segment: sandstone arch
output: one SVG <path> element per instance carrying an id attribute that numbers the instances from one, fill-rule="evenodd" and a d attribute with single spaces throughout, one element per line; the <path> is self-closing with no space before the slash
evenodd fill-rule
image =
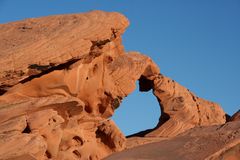
<path id="1" fill-rule="evenodd" d="M 120 129 L 122 130 L 126 137 L 132 136 L 132 135 L 145 130 L 147 129 L 154 128 L 157 124 L 159 119 L 159 115 L 161 115 L 160 110 L 160 108 L 157 100 L 155 96 L 153 96 L 152 91 L 152 90 L 142 92 L 140 89 L 139 80 L 135 81 L 136 86 L 133 92 L 130 93 L 127 97 L 123 99 L 121 104 L 119 108 L 115 111 L 111 119 L 113 119 Z"/>
<path id="2" fill-rule="evenodd" d="M 167 137 L 175 136 L 184 131 L 188 129 L 192 128 L 196 126 L 205 126 L 212 125 L 221 124 L 225 123 L 226 119 L 224 112 L 219 105 L 213 102 L 208 101 L 198 97 L 190 91 L 173 80 L 160 74 L 154 77 L 153 82 L 153 93 L 157 98 L 160 104 L 162 114 L 156 127 L 153 132 L 146 135 L 149 136 L 164 136 L 162 137 L 169 136 Z"/>
<path id="3" fill-rule="evenodd" d="M 36 159 L 99 159 L 125 148 L 125 138 L 113 121 L 108 119 L 113 115 L 115 109 L 118 108 L 123 98 L 132 92 L 135 88 L 135 82 L 140 79 L 140 90 L 144 91 L 152 89 L 162 107 L 162 114 L 160 118 L 159 125 L 145 136 L 164 137 L 171 137 L 195 126 L 201 126 L 225 123 L 225 112 L 216 104 L 199 98 L 182 86 L 161 74 L 156 64 L 148 57 L 136 52 L 125 52 L 121 43 L 121 35 L 128 25 L 128 21 L 122 14 L 97 11 L 76 15 L 53 16 L 28 20 L 0 25 L 0 46 L 1 50 L 0 57 L 0 87 L 1 91 L 0 102 L 0 130 L 2 138 L 0 140 L 0 159 L 8 159 L 21 157 L 32 157 Z M 10 148 L 7 146 L 15 146 Z"/>

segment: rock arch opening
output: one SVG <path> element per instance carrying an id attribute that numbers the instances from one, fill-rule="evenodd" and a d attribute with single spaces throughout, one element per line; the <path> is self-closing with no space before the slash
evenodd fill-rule
<path id="1" fill-rule="evenodd" d="M 121 36 L 130 22 L 122 14 L 97 11 L 77 15 L 52 16 L 43 18 L 35 18 L 9 24 L 3 24 L 3 30 L 0 29 L 1 39 L 13 39 L 15 47 L 7 41 L 1 46 L 0 63 L 0 133 L 3 138 L 1 147 L 6 149 L 0 154 L 0 159 L 13 159 L 30 156 L 34 159 L 101 159 L 112 153 L 125 149 L 128 141 L 113 121 L 109 119 L 124 98 L 130 94 L 124 102 L 129 107 L 124 107 L 124 103 L 119 109 L 125 109 L 124 117 L 122 117 L 123 125 L 130 129 L 136 129 L 124 134 L 132 134 L 150 128 L 155 129 L 146 131 L 144 137 L 172 137 L 196 126 L 202 126 L 220 124 L 225 123 L 225 114 L 221 107 L 215 103 L 207 101 L 196 96 L 184 87 L 169 78 L 162 75 L 157 65 L 148 57 L 137 52 L 125 52 L 121 42 Z M 137 80 L 139 80 L 140 86 L 132 95 Z M 49 29 L 42 32 L 42 26 L 49 25 Z M 153 89 L 154 97 L 151 92 L 141 93 L 137 90 L 146 92 Z M 34 25 L 29 34 L 26 29 Z M 161 115 L 159 123 L 160 108 L 158 102 L 161 107 Z M 43 44 L 42 37 L 46 37 L 48 35 Z M 7 147 L 15 143 L 14 148 Z M 135 116 L 139 116 L 137 120 L 133 121 Z M 54 47 L 48 46 L 55 43 Z"/>
<path id="2" fill-rule="evenodd" d="M 123 133 L 128 137 L 133 135 L 137 135 L 140 136 L 145 133 L 149 131 L 154 129 L 158 124 L 161 113 L 158 101 L 152 92 L 152 87 L 149 86 L 150 82 L 144 80 L 144 84 L 142 81 L 142 77 L 137 83 L 136 81 L 136 88 L 133 93 L 132 93 L 125 98 L 120 106 L 115 112 L 112 118 Z"/>

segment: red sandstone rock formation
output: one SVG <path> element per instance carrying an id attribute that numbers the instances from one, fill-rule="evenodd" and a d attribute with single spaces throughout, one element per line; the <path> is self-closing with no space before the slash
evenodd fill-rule
<path id="1" fill-rule="evenodd" d="M 156 96 L 160 104 L 162 113 L 160 119 L 159 123 L 156 129 L 152 132 L 146 135 L 149 136 L 175 136 L 182 132 L 187 130 L 196 126 L 204 126 L 221 124 L 225 123 L 226 119 L 225 114 L 221 107 L 217 104 L 200 98 L 195 95 L 190 91 L 173 80 L 169 78 L 160 75 L 154 78 L 153 85 L 154 95 Z"/>
<path id="2" fill-rule="evenodd" d="M 229 121 L 240 121 L 240 110 L 239 110 L 234 114 L 233 115 L 230 119 Z"/>
<path id="3" fill-rule="evenodd" d="M 125 74 L 126 70 L 118 71 L 118 67 L 115 64 L 123 65 L 122 60 L 131 60 L 131 55 L 121 58 L 124 53 L 120 36 L 128 25 L 128 20 L 120 14 L 116 13 L 109 13 L 98 11 L 76 15 L 55 16 L 33 19 L 28 19 L 23 21 L 0 25 L 0 39 L 1 43 L 0 65 L 1 63 L 0 76 L 1 93 L 0 100 L 0 131 L 1 135 L 0 146 L 0 159 L 10 159 L 32 157 L 36 159 L 99 159 L 113 152 L 119 151 L 124 148 L 125 138 L 113 121 L 108 119 L 113 113 L 114 109 L 118 107 L 122 98 L 130 92 L 134 87 L 130 88 L 122 83 L 118 83 L 117 79 L 120 73 Z M 124 68 L 136 67 L 138 65 L 133 62 Z M 137 80 L 132 79 L 131 85 Z"/>
<path id="4" fill-rule="evenodd" d="M 202 127 L 197 127 L 189 130 L 175 137 L 168 140 L 163 140 L 158 142 L 147 144 L 123 151 L 119 153 L 115 153 L 107 158 L 105 160 L 137 160 L 141 159 L 154 160 L 212 160 L 239 160 L 240 154 L 239 150 L 240 146 L 240 121 L 233 122 L 229 122 L 223 125 L 219 125 Z"/>
<path id="5" fill-rule="evenodd" d="M 94 11 L 89 13 L 70 15 L 63 15 L 38 18 L 0 25 L 0 66 L 0 144 L 0 159 L 45 159 L 68 160 L 78 159 L 89 160 L 100 159 L 113 153 L 123 150 L 129 142 L 110 118 L 118 107 L 123 99 L 135 89 L 135 82 L 139 80 L 141 92 L 152 89 L 160 104 L 162 114 L 159 120 L 159 124 L 153 129 L 143 133 L 140 141 L 146 143 L 175 136 L 194 127 L 217 125 L 224 124 L 226 120 L 224 111 L 215 103 L 199 98 L 178 83 L 160 74 L 159 69 L 151 59 L 137 52 L 125 52 L 121 42 L 121 36 L 128 25 L 128 20 L 122 15 L 118 13 L 110 13 L 99 11 Z M 134 140 L 131 146 L 137 146 Z"/>

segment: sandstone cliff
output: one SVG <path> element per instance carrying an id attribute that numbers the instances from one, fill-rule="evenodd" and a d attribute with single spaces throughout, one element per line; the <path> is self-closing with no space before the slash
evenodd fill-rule
<path id="1" fill-rule="evenodd" d="M 225 113 L 218 104 L 203 99 L 198 97 L 190 91 L 173 80 L 161 74 L 156 64 L 148 57 L 137 52 L 126 52 L 121 43 L 121 37 L 129 23 L 126 17 L 118 13 L 98 11 L 93 11 L 88 13 L 69 15 L 64 15 L 36 18 L 0 25 L 0 106 L 0 159 L 45 159 L 68 160 L 80 159 L 87 160 L 101 159 L 115 152 L 119 152 L 129 146 L 129 142 L 111 119 L 115 109 L 119 107 L 123 99 L 135 89 L 135 82 L 139 80 L 140 91 L 147 91 L 152 90 L 158 101 L 162 112 L 157 126 L 153 129 L 135 135 L 135 139 L 140 135 L 141 144 L 152 142 L 153 140 L 168 139 L 176 136 L 192 128 L 224 124 L 226 120 Z M 137 146 L 136 141 L 132 141 L 131 146 Z"/>

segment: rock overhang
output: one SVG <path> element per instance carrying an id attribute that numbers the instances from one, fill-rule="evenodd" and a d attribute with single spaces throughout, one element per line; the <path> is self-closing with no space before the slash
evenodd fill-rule
<path id="1" fill-rule="evenodd" d="M 0 126 L 5 131 L 0 133 L 5 137 L 12 136 L 11 144 L 17 144 L 21 136 L 27 143 L 34 135 L 37 142 L 35 146 L 26 145 L 24 150 L 16 155 L 17 149 L 22 147 L 20 144 L 16 150 L 2 150 L 2 155 L 6 158 L 12 158 L 25 155 L 32 156 L 38 159 L 42 158 L 65 159 L 100 159 L 110 154 L 124 149 L 126 141 L 125 137 L 112 120 L 107 119 L 114 114 L 114 110 L 118 108 L 122 100 L 135 89 L 135 82 L 139 79 L 140 91 L 148 91 L 152 89 L 160 104 L 162 113 L 157 127 L 142 136 L 149 137 L 173 137 L 187 130 L 195 127 L 222 124 L 226 121 L 224 112 L 218 104 L 201 99 L 181 85 L 160 73 L 158 66 L 148 57 L 137 52 L 126 52 L 121 42 L 121 36 L 129 24 L 127 18 L 116 12 L 93 11 L 88 13 L 67 15 L 52 16 L 27 20 L 0 25 L 0 37 L 2 51 L 0 55 L 0 62 L 1 66 L 0 73 L 0 87 L 2 91 L 0 98 L 0 113 L 1 117 Z M 33 152 L 26 151 L 33 146 Z M 1 141 L 1 146 L 7 145 Z M 11 125 L 6 127 L 6 123 Z"/>

